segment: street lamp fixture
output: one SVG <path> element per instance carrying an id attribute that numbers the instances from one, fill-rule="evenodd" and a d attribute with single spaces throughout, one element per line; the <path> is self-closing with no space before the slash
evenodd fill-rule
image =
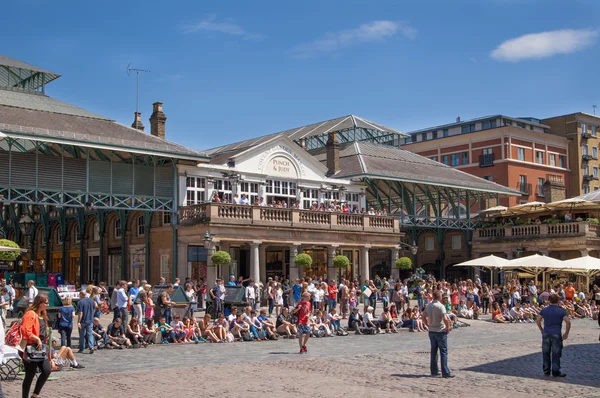
<path id="1" fill-rule="evenodd" d="M 417 243 L 413 241 L 413 245 L 410 245 L 404 242 L 399 242 L 400 246 L 409 249 L 413 255 L 416 255 L 418 251 L 418 246 L 415 244 Z"/>
<path id="2" fill-rule="evenodd" d="M 524 249 L 522 247 L 518 246 L 515 250 L 517 257 L 522 257 L 520 256 L 524 253 Z"/>
<path id="3" fill-rule="evenodd" d="M 39 262 L 42 269 L 42 272 L 46 272 L 46 261 L 43 259 L 42 258 Z"/>
<path id="4" fill-rule="evenodd" d="M 23 215 L 19 221 L 20 227 L 20 231 L 21 231 L 23 235 L 27 236 L 31 234 L 34 225 L 34 221 L 26 214 L 24 215 Z"/>
<path id="5" fill-rule="evenodd" d="M 204 238 L 204 247 L 207 249 L 209 249 L 213 240 L 212 236 L 210 235 L 208 231 L 206 231 Z"/>

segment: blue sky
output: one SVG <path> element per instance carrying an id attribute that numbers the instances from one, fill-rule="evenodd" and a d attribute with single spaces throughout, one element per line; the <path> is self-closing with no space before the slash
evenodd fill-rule
<path id="1" fill-rule="evenodd" d="M 126 75 L 127 64 L 152 71 L 141 76 L 140 109 L 148 132 L 152 101 L 162 101 L 167 118 L 167 139 L 200 150 L 352 113 L 406 132 L 449 122 L 460 116 L 464 119 L 493 114 L 542 117 L 578 111 L 592 112 L 592 104 L 600 105 L 598 66 L 600 62 L 600 2 L 596 0 L 540 0 L 346 1 L 106 1 L 102 2 L 23 0 L 2 5 L 1 33 L 4 38 L 1 53 L 64 75 L 47 87 L 47 94 L 131 125 L 135 108 L 135 77 Z"/>

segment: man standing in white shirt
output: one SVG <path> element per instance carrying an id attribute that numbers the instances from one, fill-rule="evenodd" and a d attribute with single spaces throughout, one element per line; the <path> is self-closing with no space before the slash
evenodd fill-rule
<path id="1" fill-rule="evenodd" d="M 256 296 L 255 285 L 253 280 L 251 280 L 250 279 L 249 286 L 245 288 L 245 297 L 249 307 L 253 309 L 255 309 Z"/>
<path id="2" fill-rule="evenodd" d="M 35 282 L 33 280 L 29 280 L 28 283 L 28 289 L 26 294 L 26 298 L 28 303 L 28 305 L 32 305 L 35 297 L 38 295 L 38 290 L 35 286 Z"/>

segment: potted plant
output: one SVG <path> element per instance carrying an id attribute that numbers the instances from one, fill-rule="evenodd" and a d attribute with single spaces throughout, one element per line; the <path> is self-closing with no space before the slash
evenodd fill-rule
<path id="1" fill-rule="evenodd" d="M 399 258 L 398 258 L 395 263 L 396 267 L 401 270 L 407 270 L 412 269 L 412 260 L 408 257 L 404 256 Z"/>
<path id="2" fill-rule="evenodd" d="M 348 257 L 344 255 L 338 255 L 334 257 L 333 262 L 334 267 L 338 269 L 339 270 L 338 274 L 338 279 L 341 279 L 341 274 L 342 270 L 344 270 L 348 269 L 350 263 Z"/>
<path id="3" fill-rule="evenodd" d="M 15 261 L 21 254 L 21 252 L 17 250 L 18 251 L 12 251 L 0 252 L 0 261 L 8 262 Z M 13 247 L 17 249 L 19 249 L 19 245 L 16 243 L 10 240 L 6 239 L 0 239 L 0 246 Z"/>
<path id="4" fill-rule="evenodd" d="M 300 253 L 293 260 L 296 266 L 300 268 L 306 269 L 310 269 L 312 262 L 313 261 L 311 256 L 305 253 Z"/>

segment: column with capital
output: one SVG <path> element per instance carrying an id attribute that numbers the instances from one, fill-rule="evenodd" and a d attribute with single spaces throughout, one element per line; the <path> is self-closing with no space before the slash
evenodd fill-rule
<path id="1" fill-rule="evenodd" d="M 360 267 L 361 271 L 360 280 L 361 284 L 365 280 L 371 279 L 370 278 L 369 253 L 370 245 L 366 245 L 368 246 L 362 247 L 360 249 Z"/>
<path id="2" fill-rule="evenodd" d="M 298 267 L 296 266 L 294 262 L 294 258 L 298 255 L 298 251 L 299 245 L 294 244 L 290 246 L 289 273 L 290 284 L 294 284 L 295 280 L 299 277 Z"/>
<path id="3" fill-rule="evenodd" d="M 333 260 L 336 254 L 336 252 L 339 246 L 335 245 L 331 245 L 327 247 L 327 278 L 328 280 L 335 279 L 336 277 L 336 270 L 333 264 Z"/>

